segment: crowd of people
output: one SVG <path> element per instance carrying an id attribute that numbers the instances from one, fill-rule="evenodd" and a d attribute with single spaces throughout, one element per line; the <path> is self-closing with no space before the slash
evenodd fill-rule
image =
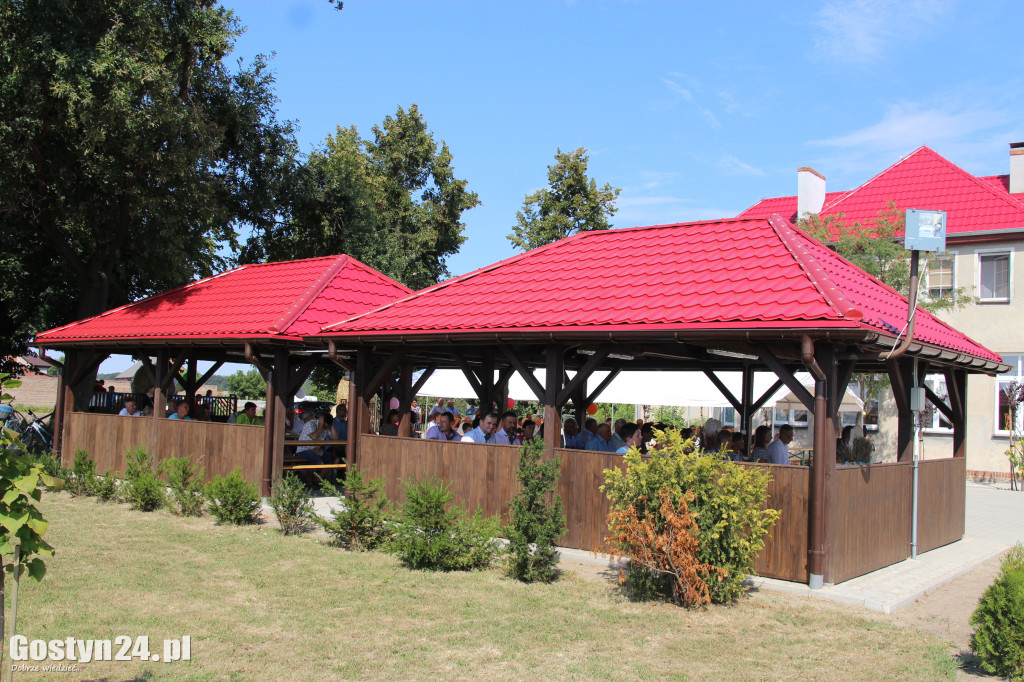
<path id="1" fill-rule="evenodd" d="M 415 437 L 421 434 L 424 439 L 474 443 L 518 445 L 535 438 L 543 438 L 544 423 L 529 416 L 521 417 L 511 410 L 500 413 L 469 406 L 462 415 L 451 399 L 439 398 L 427 413 L 425 433 L 421 428 L 419 407 L 414 400 L 410 414 L 410 430 Z M 694 446 L 706 451 L 719 452 L 726 458 L 734 461 L 790 464 L 788 446 L 794 436 L 793 426 L 783 424 L 774 435 L 771 426 L 763 425 L 756 427 L 749 450 L 747 435 L 736 431 L 715 419 L 709 419 L 699 429 L 683 428 L 681 434 L 684 440 L 694 439 Z M 655 453 L 659 448 L 654 432 L 675 428 L 671 424 L 631 422 L 624 419 L 600 421 L 591 417 L 586 419 L 581 427 L 575 418 L 567 418 L 561 426 L 560 442 L 563 448 L 623 454 L 635 447 L 643 454 Z M 398 435 L 401 413 L 396 409 L 391 409 L 381 423 L 378 433 L 382 435 Z"/>

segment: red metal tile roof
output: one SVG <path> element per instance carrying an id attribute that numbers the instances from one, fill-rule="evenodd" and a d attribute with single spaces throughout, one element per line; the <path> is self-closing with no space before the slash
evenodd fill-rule
<path id="1" fill-rule="evenodd" d="M 242 266 L 106 312 L 97 316 L 37 334 L 35 342 L 42 345 L 102 339 L 149 339 L 176 338 L 205 339 L 232 338 L 279 338 L 296 340 L 319 331 L 323 324 L 363 312 L 409 294 L 411 290 L 349 256 L 342 255 L 309 259 Z"/>
<path id="2" fill-rule="evenodd" d="M 947 214 L 947 229 L 949 234 L 955 234 L 1024 228 L 1024 195 L 1008 193 L 1008 179 L 1004 185 L 1001 176 L 975 177 L 927 147 L 920 148 L 852 191 L 828 193 L 820 214 L 825 215 L 844 213 L 847 225 L 858 221 L 866 227 L 872 226 L 879 211 L 884 210 L 891 199 L 901 209 L 913 208 L 945 210 Z M 795 223 L 796 196 L 764 199 L 741 213 L 739 217 L 763 217 L 776 213 Z"/>
<path id="3" fill-rule="evenodd" d="M 635 331 L 720 329 L 784 329 L 831 328 L 870 329 L 895 336 L 907 319 L 907 300 L 777 216 L 770 219 L 732 219 L 582 233 L 448 281 L 324 329 L 324 335 L 336 336 L 523 331 Z M 916 339 L 996 362 L 999 357 L 924 311 L 918 311 Z M 454 310 L 451 301 L 467 302 Z"/>

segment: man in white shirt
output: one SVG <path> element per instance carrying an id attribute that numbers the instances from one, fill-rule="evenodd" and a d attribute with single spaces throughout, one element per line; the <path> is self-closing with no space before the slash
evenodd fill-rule
<path id="1" fill-rule="evenodd" d="M 498 423 L 498 419 L 497 415 L 492 413 L 481 418 L 479 426 L 463 436 L 461 442 L 477 443 L 484 444 L 496 444 L 496 439 L 494 433 Z"/>
<path id="2" fill-rule="evenodd" d="M 124 402 L 124 406 L 119 413 L 119 416 L 141 416 L 141 413 L 137 409 L 136 400 L 132 398 L 126 398 Z"/>
<path id="3" fill-rule="evenodd" d="M 784 424 L 779 429 L 777 437 L 767 446 L 767 462 L 770 464 L 789 464 L 789 458 L 788 445 L 793 439 L 793 427 L 788 424 Z"/>

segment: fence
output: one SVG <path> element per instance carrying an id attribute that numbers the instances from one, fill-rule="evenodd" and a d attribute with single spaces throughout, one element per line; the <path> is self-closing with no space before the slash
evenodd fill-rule
<path id="1" fill-rule="evenodd" d="M 260 427 L 146 417 L 119 417 L 115 415 L 73 412 L 68 416 L 69 436 L 63 448 L 66 467 L 78 450 L 85 450 L 96 463 L 97 471 L 102 473 L 109 468 L 114 474 L 123 474 L 126 464 L 125 453 L 142 445 L 158 464 L 167 458 L 187 456 L 197 464 L 206 468 L 206 481 L 217 475 L 225 475 L 237 466 L 248 481 L 259 485 L 262 478 L 264 439 L 264 429 Z"/>

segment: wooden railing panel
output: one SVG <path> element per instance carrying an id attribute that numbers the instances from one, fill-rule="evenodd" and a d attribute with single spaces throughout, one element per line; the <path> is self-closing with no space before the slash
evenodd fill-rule
<path id="1" fill-rule="evenodd" d="M 810 471 L 808 467 L 784 465 L 750 464 L 748 466 L 768 469 L 771 473 L 766 507 L 781 510 L 781 517 L 766 535 L 764 547 L 755 560 L 755 572 L 761 576 L 800 582 L 807 582 L 809 501 Z"/>
<path id="2" fill-rule="evenodd" d="M 918 553 L 924 552 L 962 539 L 965 532 L 966 480 L 966 461 L 964 457 L 919 461 L 918 538 Z"/>
<path id="3" fill-rule="evenodd" d="M 842 582 L 909 558 L 911 533 L 912 481 L 912 463 L 898 463 L 866 466 L 838 466 L 834 475 L 836 525 L 830 561 L 831 581 Z"/>
<path id="4" fill-rule="evenodd" d="M 561 473 L 556 492 L 562 499 L 567 525 L 567 532 L 557 542 L 563 546 L 587 550 L 596 550 L 604 547 L 607 533 L 607 516 L 610 510 L 610 502 L 600 488 L 604 483 L 604 470 L 617 467 L 624 469 L 623 455 L 571 449 L 559 449 L 555 451 L 561 462 Z"/>
<path id="5" fill-rule="evenodd" d="M 102 473 L 109 468 L 116 475 L 123 476 L 126 466 L 125 452 L 142 446 L 159 463 L 173 456 L 188 456 L 199 466 L 206 467 L 206 481 L 217 475 L 225 475 L 237 466 L 241 468 L 243 476 L 252 483 L 259 484 L 262 474 L 263 441 L 264 433 L 263 427 L 225 424 L 221 423 L 160 419 L 157 423 L 158 446 L 155 453 L 152 449 L 153 419 L 146 417 L 120 417 L 115 415 L 72 412 L 70 418 L 69 453 L 73 453 L 81 449 L 87 451 L 96 463 L 97 472 Z"/>

